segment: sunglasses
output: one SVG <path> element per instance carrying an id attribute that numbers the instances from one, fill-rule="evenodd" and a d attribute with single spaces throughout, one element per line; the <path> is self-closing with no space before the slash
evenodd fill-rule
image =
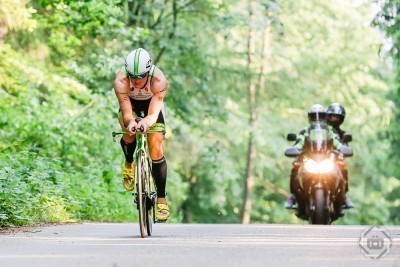
<path id="1" fill-rule="evenodd" d="M 140 79 L 145 78 L 148 72 L 145 72 L 145 73 L 137 75 L 133 75 L 130 73 L 128 73 L 129 77 L 133 78 L 134 79 Z"/>

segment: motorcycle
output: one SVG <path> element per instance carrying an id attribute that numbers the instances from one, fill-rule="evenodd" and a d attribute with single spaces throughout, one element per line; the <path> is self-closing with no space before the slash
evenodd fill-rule
<path id="1" fill-rule="evenodd" d="M 295 147 L 290 148 L 285 151 L 285 156 L 298 158 L 293 164 L 297 164 L 298 172 L 294 182 L 296 190 L 294 194 L 298 203 L 296 216 L 304 220 L 308 220 L 310 224 L 323 224 L 328 225 L 344 215 L 342 210 L 345 196 L 346 181 L 343 177 L 340 167 L 343 166 L 343 161 L 344 157 L 351 157 L 353 153 L 352 149 L 347 146 L 343 146 L 338 150 L 333 149 L 333 138 L 325 127 L 321 123 L 317 123 L 308 129 L 308 134 L 305 139 L 305 144 L 302 151 Z M 297 137 L 296 134 L 288 134 L 287 141 L 296 141 Z M 346 133 L 342 142 L 347 143 L 352 140 L 352 136 Z"/>

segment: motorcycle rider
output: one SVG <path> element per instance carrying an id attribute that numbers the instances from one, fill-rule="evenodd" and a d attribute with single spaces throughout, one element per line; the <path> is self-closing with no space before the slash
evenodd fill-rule
<path id="1" fill-rule="evenodd" d="M 334 131 L 338 134 L 340 139 L 343 144 L 347 145 L 348 144 L 343 141 L 344 134 L 347 133 L 340 128 L 341 125 L 344 121 L 346 114 L 345 108 L 340 104 L 338 103 L 333 103 L 328 107 L 327 112 L 327 121 L 328 125 L 332 126 Z M 346 181 L 346 194 L 348 191 L 348 171 L 345 165 L 343 164 L 341 168 L 342 173 L 343 177 Z M 344 202 L 344 207 L 347 209 L 352 208 L 355 206 L 353 204 L 346 196 Z"/>
<path id="2" fill-rule="evenodd" d="M 317 123 L 315 122 L 320 122 L 322 128 L 326 128 L 329 132 L 329 135 L 333 137 L 333 147 L 336 149 L 340 149 L 340 147 L 344 145 L 340 142 L 339 137 L 334 131 L 332 127 L 326 124 L 326 120 L 327 114 L 325 109 L 322 105 L 318 104 L 313 104 L 308 111 L 308 118 L 311 128 Z M 285 203 L 285 208 L 290 209 L 296 204 L 296 200 L 295 193 L 300 186 L 297 177 L 298 170 L 300 166 L 298 158 L 297 160 L 293 162 L 293 167 L 291 171 L 290 178 L 290 190 L 291 194 Z M 308 134 L 308 126 L 300 132 L 294 145 L 293 146 L 300 150 L 304 150 L 305 141 Z"/>

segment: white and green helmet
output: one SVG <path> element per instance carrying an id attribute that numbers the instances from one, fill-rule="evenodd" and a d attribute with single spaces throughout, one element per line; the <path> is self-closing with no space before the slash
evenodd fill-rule
<path id="1" fill-rule="evenodd" d="M 146 50 L 142 48 L 139 48 L 132 51 L 126 56 L 125 61 L 125 69 L 127 73 L 131 76 L 135 77 L 139 77 L 146 74 L 148 72 L 149 72 L 152 66 L 152 60 L 150 55 Z"/>

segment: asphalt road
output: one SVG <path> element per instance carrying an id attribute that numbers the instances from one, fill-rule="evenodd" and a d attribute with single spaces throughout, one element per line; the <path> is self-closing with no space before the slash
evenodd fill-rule
<path id="1" fill-rule="evenodd" d="M 292 267 L 301 266 L 381 266 L 400 267 L 400 227 L 385 227 L 389 233 L 391 241 L 387 240 L 383 243 L 371 243 L 375 253 L 379 245 L 392 243 L 389 255 L 376 259 L 371 259 L 362 254 L 359 244 L 360 236 L 365 234 L 368 226 L 320 226 L 298 225 L 236 225 L 158 224 L 154 226 L 152 238 L 140 238 L 138 224 L 84 223 L 85 224 L 64 225 L 31 229 L 28 231 L 0 236 L 0 267 L 56 266 L 60 267 L 91 266 L 101 267 L 166 266 L 220 266 L 224 267 L 243 266 L 288 266 Z M 383 231 L 375 229 L 372 231 Z"/>

